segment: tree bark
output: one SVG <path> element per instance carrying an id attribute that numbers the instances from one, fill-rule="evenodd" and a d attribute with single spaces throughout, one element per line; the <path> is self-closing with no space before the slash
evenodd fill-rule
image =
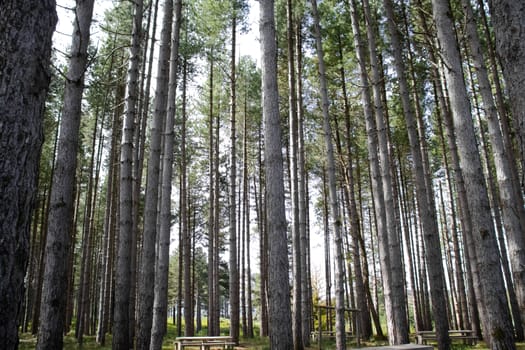
<path id="1" fill-rule="evenodd" d="M 69 255 L 71 230 L 73 226 L 75 195 L 75 184 L 82 98 L 84 87 L 84 80 L 88 62 L 88 49 L 93 8 L 93 0 L 82 1 L 78 0 L 76 4 L 76 17 L 72 40 L 71 54 L 65 87 L 61 129 L 58 144 L 56 165 L 51 193 L 46 251 L 44 277 L 37 346 L 38 349 L 53 348 L 61 348 L 63 343 L 64 318 L 67 294 L 67 279 L 68 268 L 67 263 Z"/>
<path id="2" fill-rule="evenodd" d="M 162 163 L 162 186 L 160 206 L 160 222 L 158 250 L 158 255 L 155 274 L 155 283 L 152 326 L 150 344 L 150 350 L 157 350 L 162 348 L 162 342 L 167 330 L 166 325 L 168 302 L 168 283 L 169 251 L 171 227 L 171 209 L 173 170 L 174 128 L 175 120 L 179 46 L 182 0 L 175 0 L 174 6 L 175 10 L 175 18 L 173 22 L 169 77 L 168 102 L 166 121 L 164 135 L 164 149 Z"/>
<path id="3" fill-rule="evenodd" d="M 384 5 L 388 20 L 389 33 L 393 50 L 395 68 L 399 86 L 402 105 L 407 128 L 412 158 L 412 171 L 415 181 L 418 210 L 423 227 L 427 269 L 429 274 L 430 291 L 432 302 L 432 309 L 434 317 L 439 350 L 445 350 L 450 348 L 450 339 L 447 332 L 449 328 L 446 311 L 447 307 L 445 296 L 444 275 L 441 252 L 439 231 L 436 216 L 436 207 L 434 201 L 434 193 L 432 188 L 427 187 L 425 170 L 423 164 L 422 149 L 420 143 L 413 104 L 410 100 L 409 89 L 404 62 L 401 39 L 398 30 L 392 0 L 383 0 Z"/>
<path id="4" fill-rule="evenodd" d="M 486 309 L 481 315 L 486 327 L 485 334 L 487 342 L 492 349 L 515 349 L 512 329 L 500 265 L 499 257 L 485 181 L 481 167 L 480 155 L 477 147 L 470 106 L 463 75 L 462 64 L 458 45 L 455 39 L 454 26 L 452 21 L 450 5 L 447 0 L 432 0 L 433 16 L 436 23 L 438 39 L 441 45 L 445 76 L 449 87 L 451 107 L 460 157 L 460 164 L 464 174 L 465 185 L 472 223 L 472 238 L 476 251 L 476 259 L 479 269 L 481 288 L 480 300 Z"/>
<path id="5" fill-rule="evenodd" d="M 295 63 L 295 53 L 293 29 L 293 9 L 292 0 L 287 0 L 286 5 L 287 39 L 288 89 L 289 113 L 289 151 L 290 185 L 291 209 L 291 229 L 293 262 L 292 266 L 293 274 L 293 285 L 292 326 L 294 345 L 294 350 L 299 350 L 303 349 L 302 325 L 302 281 L 301 240 L 299 222 L 299 192 L 298 169 L 298 126 Z"/>
<path id="6" fill-rule="evenodd" d="M 1 271 L 0 276 L 0 344 L 7 349 L 16 349 L 19 343 L 18 330 L 22 298 L 24 291 L 24 279 L 28 260 L 30 227 L 38 177 L 39 161 L 43 139 L 43 118 L 44 104 L 50 80 L 49 67 L 52 43 L 51 39 L 57 19 L 54 1 L 32 1 L 8 0 L 3 2 L 0 8 L 0 88 L 0 114 L 1 118 L 0 137 L 0 171 L 2 175 L 0 230 Z"/>
<path id="7" fill-rule="evenodd" d="M 522 171 L 525 169 L 525 97 L 523 94 L 525 87 L 525 18 L 525 1 L 521 0 L 489 0 L 489 4 L 495 37 L 496 49 L 502 68 L 507 90 L 510 100 L 510 106 L 513 117 L 517 126 L 518 145 Z M 521 293 L 525 296 L 525 291 Z M 524 297 L 520 295 L 520 300 Z"/>
<path id="8" fill-rule="evenodd" d="M 239 340 L 240 317 L 239 296 L 239 278 L 237 248 L 238 244 L 237 235 L 237 213 L 236 186 L 237 176 L 236 137 L 236 41 L 237 19 L 237 0 L 232 0 L 232 7 L 231 47 L 230 78 L 230 148 L 229 195 L 229 288 L 230 310 L 230 335 L 233 339 L 233 342 L 237 344 Z"/>
<path id="9" fill-rule="evenodd" d="M 523 233 L 525 229 L 525 212 L 522 194 L 519 185 L 514 157 L 508 152 L 505 147 L 497 111 L 480 41 L 478 34 L 473 12 L 470 2 L 462 0 L 463 7 L 466 20 L 467 41 L 469 45 L 479 86 L 479 92 L 481 96 L 486 117 L 493 154 L 499 189 L 499 199 L 508 245 L 509 254 L 516 294 L 521 312 L 522 318 L 514 321 L 523 324 L 525 321 L 524 315 L 525 309 L 525 237 Z M 520 336 L 523 340 L 523 329 L 520 324 Z"/>
<path id="10" fill-rule="evenodd" d="M 279 114 L 279 100 L 277 82 L 277 51 L 273 0 L 260 0 L 260 23 L 262 79 L 263 104 L 265 151 L 265 168 L 267 211 L 267 228 L 269 248 L 269 279 L 268 283 L 270 338 L 270 347 L 275 350 L 288 350 L 293 348 L 290 307 L 290 296 L 288 275 L 289 269 L 287 245 L 287 226 L 285 214 L 282 145 L 282 135 Z"/>
<path id="11" fill-rule="evenodd" d="M 321 90 L 323 121 L 323 127 L 325 142 L 325 149 L 327 160 L 327 169 L 330 204 L 330 211 L 331 225 L 334 233 L 335 249 L 336 276 L 335 280 L 336 286 L 335 306 L 336 316 L 336 349 L 341 350 L 346 349 L 344 285 L 344 261 L 342 231 L 342 219 L 338 202 L 336 186 L 336 171 L 329 112 L 329 107 L 330 103 L 328 97 L 326 72 L 319 19 L 316 0 L 312 0 L 312 7 L 314 22 L 314 34 L 316 42 L 316 46 L 318 62 L 318 70 Z"/>

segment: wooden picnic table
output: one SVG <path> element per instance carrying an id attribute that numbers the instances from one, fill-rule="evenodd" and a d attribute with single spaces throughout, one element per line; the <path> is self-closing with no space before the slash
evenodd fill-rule
<path id="1" fill-rule="evenodd" d="M 203 350 L 220 349 L 226 350 L 227 349 L 233 349 L 235 344 L 231 336 L 192 336 L 188 337 L 177 337 L 175 341 L 175 350 L 182 350 L 185 348 L 195 348 Z"/>
<path id="2" fill-rule="evenodd" d="M 459 339 L 460 340 L 464 340 L 464 342 L 470 345 L 475 345 L 477 341 L 477 337 L 473 330 L 449 330 L 448 332 L 451 340 Z M 437 336 L 435 331 L 416 331 L 416 339 L 418 344 L 426 344 L 428 340 L 437 340 Z"/>

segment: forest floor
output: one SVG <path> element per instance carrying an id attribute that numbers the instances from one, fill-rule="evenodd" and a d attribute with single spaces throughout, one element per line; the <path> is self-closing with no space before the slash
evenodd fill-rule
<path id="1" fill-rule="evenodd" d="M 94 336 L 84 336 L 84 343 L 82 347 L 79 346 L 73 334 L 71 335 L 66 335 L 64 339 L 64 349 L 67 350 L 79 349 L 86 350 L 97 349 L 101 350 L 106 349 L 111 349 L 111 337 L 108 335 L 106 346 L 102 346 L 96 343 Z M 258 337 L 253 339 L 241 339 L 240 345 L 234 349 L 239 350 L 247 349 L 254 350 L 269 350 L 270 348 L 269 343 L 267 338 L 260 338 Z M 36 337 L 30 334 L 24 333 L 21 336 L 19 350 L 26 350 L 35 349 L 36 345 Z M 464 345 L 459 343 L 454 343 L 452 347 L 453 350 L 488 350 L 487 346 L 482 341 L 475 346 Z M 164 342 L 163 350 L 174 350 L 174 338 L 168 337 Z M 335 342 L 329 340 L 322 343 L 322 349 L 329 350 L 335 349 Z M 382 342 L 367 342 L 362 344 L 361 344 L 363 348 L 373 346 L 380 346 L 385 344 Z M 525 342 L 517 343 L 517 350 L 525 350 Z M 307 350 L 311 350 L 318 349 L 317 344 L 312 344 L 312 346 L 304 349 Z M 353 344 L 349 344 L 348 349 L 357 349 L 354 342 Z"/>
<path id="2" fill-rule="evenodd" d="M 86 350 L 96 349 L 98 350 L 111 349 L 111 335 L 107 336 L 105 347 L 97 344 L 95 336 L 84 336 L 82 346 L 79 345 L 74 335 L 74 330 L 64 337 L 64 350 L 75 350 L 79 349 Z M 251 339 L 241 338 L 239 346 L 234 349 L 239 350 L 243 350 L 247 349 L 254 350 L 269 350 L 270 347 L 268 338 L 255 337 Z M 19 350 L 26 350 L 35 349 L 36 345 L 36 336 L 29 333 L 21 333 Z M 167 334 L 164 340 L 163 350 L 173 350 L 177 331 L 175 326 L 170 322 L 168 326 Z M 489 350 L 487 346 L 484 342 L 478 342 L 476 346 L 465 345 L 459 342 L 452 343 L 452 350 Z M 387 342 L 383 340 L 372 340 L 360 343 L 360 348 L 387 345 Z M 335 349 L 335 340 L 323 340 L 322 349 L 329 350 Z M 221 333 L 226 335 L 228 332 L 227 324 L 221 324 Z M 347 345 L 347 349 L 358 349 L 357 344 L 353 341 Z M 518 350 L 525 350 L 525 342 L 516 343 Z M 305 348 L 305 350 L 311 350 L 318 349 L 317 344 L 311 344 L 310 347 Z M 412 336 L 411 342 L 416 343 Z M 434 348 L 437 349 L 436 344 L 434 344 Z"/>

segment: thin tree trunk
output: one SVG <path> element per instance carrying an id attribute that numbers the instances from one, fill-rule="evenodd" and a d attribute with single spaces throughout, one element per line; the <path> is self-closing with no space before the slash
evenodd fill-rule
<path id="1" fill-rule="evenodd" d="M 220 236 L 220 171 L 219 166 L 220 158 L 219 153 L 220 155 L 220 114 L 218 113 L 215 119 L 215 136 L 214 157 L 215 161 L 214 178 L 214 201 L 213 205 L 214 209 L 214 254 L 214 259 L 215 263 L 213 267 L 213 283 L 215 299 L 216 302 L 214 306 L 214 314 L 213 325 L 216 335 L 219 335 L 220 331 L 220 290 L 219 281 L 220 247 L 221 243 Z"/>
<path id="2" fill-rule="evenodd" d="M 298 126 L 298 162 L 297 166 L 298 172 L 299 190 L 298 194 L 299 210 L 300 251 L 302 284 L 301 290 L 302 294 L 301 298 L 302 302 L 302 340 L 304 346 L 310 346 L 310 336 L 312 323 L 312 308 L 311 285 L 309 282 L 309 265 L 308 218 L 307 177 L 305 166 L 305 154 L 304 129 L 303 125 L 304 121 L 303 93 L 302 72 L 303 68 L 302 47 L 302 30 L 301 19 L 296 19 L 295 28 L 295 46 L 296 68 L 296 95 Z"/>
<path id="3" fill-rule="evenodd" d="M 194 327 L 192 277 L 192 250 L 193 249 L 189 218 L 190 217 L 188 195 L 187 164 L 187 154 L 186 150 L 187 126 L 186 122 L 187 116 L 186 112 L 187 108 L 186 99 L 188 86 L 187 85 L 187 58 L 184 56 L 182 71 L 182 123 L 180 128 L 181 138 L 181 154 L 180 158 L 181 188 L 181 213 L 180 211 L 182 229 L 183 245 L 183 261 L 184 297 L 184 306 L 185 336 L 193 336 L 195 332 Z"/>
<path id="4" fill-rule="evenodd" d="M 88 319 L 90 305 L 89 300 L 90 272 L 92 263 L 90 258 L 93 238 L 92 235 L 93 231 L 95 204 L 96 188 L 93 190 L 95 178 L 93 178 L 95 170 L 94 168 L 96 148 L 97 131 L 99 122 L 98 119 L 100 113 L 98 109 L 95 113 L 95 124 L 93 128 L 91 155 L 90 164 L 88 170 L 88 185 L 85 202 L 84 219 L 82 242 L 82 257 L 77 308 L 77 314 L 76 337 L 79 344 L 83 344 L 83 336 L 86 331 L 86 323 Z M 105 115 L 106 102 L 105 100 L 102 114 Z M 103 124 L 104 120 L 99 123 Z"/>
<path id="5" fill-rule="evenodd" d="M 99 308 L 98 327 L 96 341 L 101 345 L 105 345 L 105 335 L 108 330 L 110 295 L 110 289 L 113 272 L 113 251 L 115 232 L 115 214 L 118 209 L 117 199 L 118 193 L 117 178 L 118 180 L 118 162 L 120 150 L 119 144 L 121 137 L 122 122 L 121 124 L 119 109 L 117 108 L 113 115 L 112 130 L 112 135 L 107 182 L 106 199 L 106 208 L 104 228 L 103 249 L 103 259 L 102 264 L 104 271 L 102 279 L 102 285 L 99 298 Z M 124 96 L 125 90 L 125 85 L 120 81 L 117 87 L 116 100 L 118 101 L 120 96 Z"/>
<path id="6" fill-rule="evenodd" d="M 292 266 L 293 274 L 293 285 L 292 326 L 294 346 L 294 350 L 303 350 L 302 320 L 302 281 L 301 268 L 302 264 L 301 257 L 301 249 L 299 208 L 298 153 L 298 126 L 295 60 L 293 26 L 293 10 L 292 0 L 287 0 L 286 5 L 287 33 L 287 47 L 289 112 L 289 157 L 290 179 L 291 215 L 291 229 L 293 262 Z"/>
<path id="7" fill-rule="evenodd" d="M 214 198 L 215 194 L 214 169 L 215 169 L 214 146 L 216 140 L 214 140 L 214 66 L 215 62 L 213 49 L 211 49 L 208 58 L 210 66 L 209 71 L 209 110 L 208 114 L 209 142 L 208 150 L 209 154 L 209 206 L 208 229 L 208 308 L 208 325 L 207 334 L 210 336 L 218 335 L 215 325 L 215 304 L 218 303 L 216 289 L 214 282 L 214 265 L 219 263 L 215 261 L 215 204 Z"/>
<path id="8" fill-rule="evenodd" d="M 236 143 L 236 41 L 237 19 L 237 0 L 232 0 L 232 6 L 231 48 L 230 77 L 230 154 L 229 195 L 229 289 L 230 311 L 230 335 L 233 339 L 233 342 L 237 344 L 239 340 L 239 278 L 237 248 L 237 214 L 236 210 L 237 206 L 236 193 L 237 170 Z"/>
<path id="9" fill-rule="evenodd" d="M 330 214 L 332 228 L 334 233 L 335 249 L 336 276 L 335 280 L 336 286 L 335 308 L 336 314 L 336 349 L 341 350 L 346 348 L 344 286 L 344 263 L 342 235 L 342 219 L 339 208 L 336 187 L 336 172 L 329 113 L 329 105 L 324 57 L 319 19 L 316 0 L 312 0 L 312 7 L 314 22 L 314 34 L 316 41 L 316 47 L 318 60 L 318 64 L 322 103 L 323 123 L 327 162 L 327 169 L 330 203 Z"/>
<path id="10" fill-rule="evenodd" d="M 347 168 L 345 176 L 347 181 L 348 211 L 351 223 L 350 230 L 354 243 L 352 252 L 355 272 L 356 303 L 359 305 L 360 311 L 357 317 L 360 336 L 367 340 L 372 334 L 372 328 L 370 314 L 366 299 L 366 293 L 363 278 L 360 245 L 361 225 L 355 197 L 355 181 L 353 168 L 354 163 L 352 135 L 353 135 L 351 123 L 350 108 L 346 83 L 346 73 L 343 65 L 341 65 L 340 72 L 342 85 L 344 108 L 345 121 L 347 161 Z M 343 46 L 341 41 L 341 37 L 339 34 L 338 41 L 339 59 L 342 64 L 343 61 Z M 366 253 L 363 249 L 363 255 Z"/>

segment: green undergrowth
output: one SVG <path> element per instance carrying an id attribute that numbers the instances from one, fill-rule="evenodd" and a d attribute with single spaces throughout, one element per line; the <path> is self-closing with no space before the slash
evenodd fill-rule
<path id="1" fill-rule="evenodd" d="M 83 350 L 98 349 L 111 349 L 111 335 L 106 335 L 106 346 L 97 345 L 95 336 L 84 336 L 83 346 L 80 346 L 74 336 L 74 331 L 64 337 L 64 350 L 83 349 Z M 266 337 L 255 337 L 250 339 L 241 337 L 239 345 L 236 349 L 270 350 L 269 339 Z M 175 325 L 169 321 L 163 345 L 163 350 L 173 350 L 177 331 Z M 36 336 L 29 333 L 20 333 L 20 344 L 19 349 L 24 350 L 35 349 L 36 345 Z M 487 346 L 484 342 L 478 342 L 476 346 L 471 346 L 459 343 L 452 343 L 452 350 L 489 350 Z M 360 348 L 374 347 L 387 345 L 386 340 L 379 340 L 374 339 L 367 341 L 361 341 Z M 324 339 L 320 347 L 325 350 L 331 350 L 335 349 L 335 339 Z M 221 335 L 228 335 L 228 323 L 221 321 Z M 356 343 L 352 341 L 347 345 L 347 349 L 357 349 L 358 347 Z M 516 343 L 517 350 L 525 350 L 525 342 Z M 306 349 L 311 350 L 318 349 L 318 343 L 313 343 Z M 206 335 L 206 328 L 203 328 L 197 335 Z M 436 349 L 436 344 L 431 344 Z"/>

